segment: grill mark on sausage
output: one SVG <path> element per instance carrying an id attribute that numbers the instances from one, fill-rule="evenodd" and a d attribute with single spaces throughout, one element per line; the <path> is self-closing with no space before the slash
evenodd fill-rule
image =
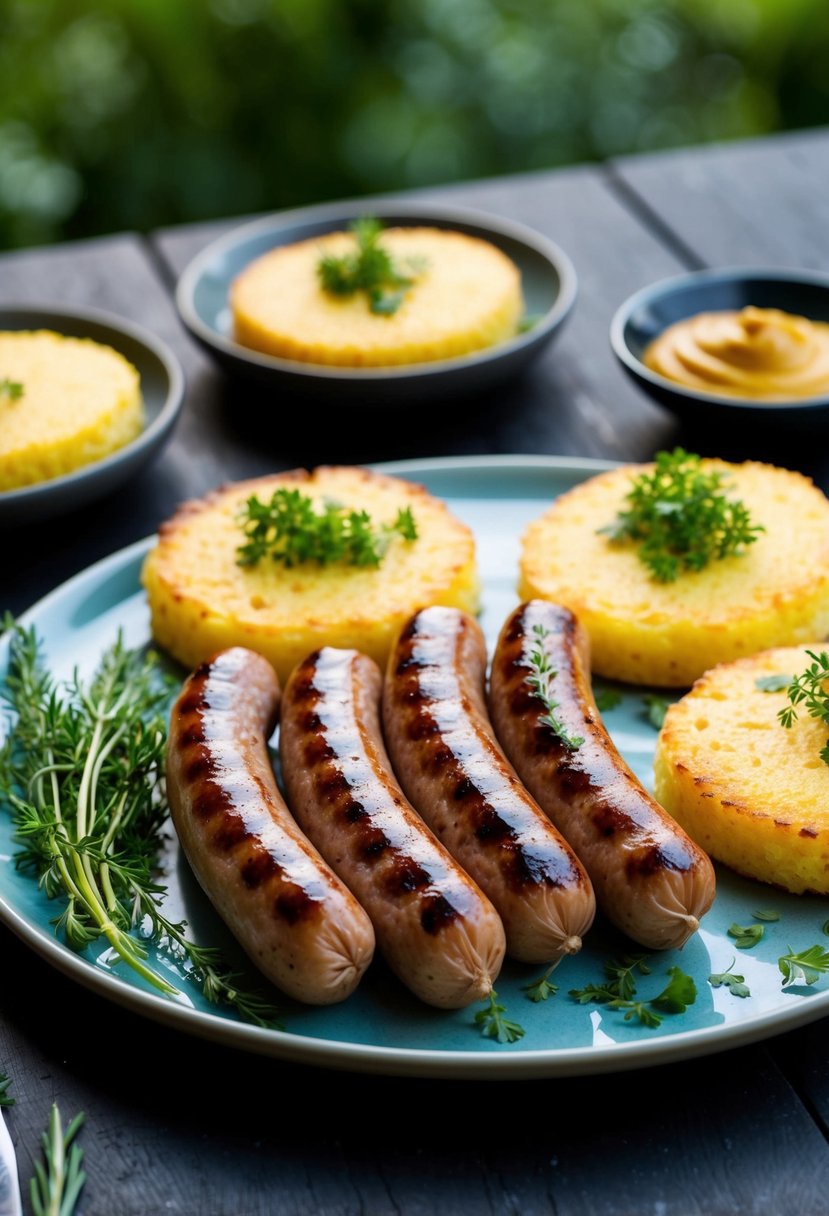
<path id="1" fill-rule="evenodd" d="M 245 841 L 251 838 L 251 833 L 247 827 L 243 817 L 237 813 L 225 808 L 221 826 L 213 833 L 211 840 L 215 848 L 223 852 L 229 852 Z"/>
<path id="2" fill-rule="evenodd" d="M 195 817 L 205 823 L 231 809 L 231 799 L 228 793 L 221 785 L 210 781 L 205 783 L 193 799 L 192 807 Z"/>
<path id="3" fill-rule="evenodd" d="M 198 751 L 185 765 L 184 774 L 187 781 L 194 784 L 214 776 L 216 772 L 216 763 L 212 753 L 207 747 L 201 746 Z"/>
<path id="4" fill-rule="evenodd" d="M 458 918 L 458 913 L 443 895 L 425 896 L 420 920 L 423 928 L 428 934 L 435 936 Z"/>
<path id="5" fill-rule="evenodd" d="M 635 852 L 626 860 L 625 869 L 628 878 L 632 880 L 640 876 L 647 876 L 666 869 L 681 872 L 688 870 L 691 862 L 688 852 L 677 842 L 661 841 Z"/>
<path id="6" fill-rule="evenodd" d="M 320 905 L 303 888 L 291 884 L 290 889 L 280 892 L 274 903 L 274 911 L 289 924 L 293 925 L 302 920 L 308 919 L 318 911 Z"/>
<path id="7" fill-rule="evenodd" d="M 252 890 L 256 889 L 266 881 L 282 871 L 273 857 L 264 850 L 259 849 L 243 863 L 240 873 L 242 881 L 247 888 Z"/>

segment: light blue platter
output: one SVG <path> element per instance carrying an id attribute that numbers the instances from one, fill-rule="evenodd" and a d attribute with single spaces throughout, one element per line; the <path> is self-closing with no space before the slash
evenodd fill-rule
<path id="1" fill-rule="evenodd" d="M 584 1074 L 633 1068 L 718 1051 L 793 1028 L 829 1013 L 829 977 L 812 987 L 783 988 L 776 960 L 791 947 L 798 952 L 818 942 L 829 945 L 821 930 L 829 915 L 829 899 L 791 897 L 719 870 L 717 898 L 700 931 L 682 951 L 651 955 L 652 974 L 638 978 L 640 1000 L 656 995 L 667 984 L 667 970 L 676 964 L 696 979 L 697 1001 L 681 1015 L 666 1015 L 660 1028 L 646 1029 L 599 1005 L 580 1006 L 567 990 L 603 980 L 603 961 L 636 948 L 605 925 L 594 926 L 580 955 L 562 964 L 555 976 L 559 993 L 545 1003 L 532 1004 L 521 988 L 541 970 L 508 963 L 497 983 L 499 1000 L 527 1034 L 511 1046 L 482 1038 L 473 1020 L 478 1007 L 448 1013 L 421 1006 L 379 963 L 374 963 L 359 990 L 342 1005 L 316 1010 L 279 998 L 284 1032 L 256 1028 L 203 1002 L 192 987 L 171 972 L 182 993 L 180 1003 L 158 995 L 122 967 L 113 970 L 97 950 L 79 956 L 56 939 L 51 921 L 57 912 L 31 879 L 16 872 L 13 862 L 14 845 L 8 818 L 0 809 L 0 919 L 60 971 L 122 1005 L 187 1032 L 260 1053 L 318 1065 L 384 1073 L 497 1078 Z M 526 457 L 494 457 L 406 462 L 381 467 L 422 482 L 475 530 L 485 591 L 482 622 L 491 648 L 503 619 L 514 604 L 520 536 L 525 525 L 543 511 L 553 497 L 608 466 L 592 461 Z M 111 556 L 56 590 L 24 617 L 44 639 L 46 659 L 59 676 L 69 676 L 75 664 L 87 673 L 121 628 L 129 645 L 149 642 L 149 613 L 138 581 L 142 560 L 151 543 L 149 539 Z M 185 915 L 200 942 L 221 945 L 248 970 L 171 840 L 167 856 L 168 915 Z M 645 716 L 642 689 L 627 689 L 605 719 L 616 742 L 641 779 L 650 784 L 655 731 Z M 738 950 L 726 933 L 731 923 L 750 924 L 756 909 L 776 909 L 780 921 L 765 925 L 765 938 L 752 950 Z M 740 999 L 707 983 L 709 974 L 728 970 L 730 962 L 751 988 L 751 997 Z M 0 639 L 0 667 L 6 668 L 6 644 Z"/>

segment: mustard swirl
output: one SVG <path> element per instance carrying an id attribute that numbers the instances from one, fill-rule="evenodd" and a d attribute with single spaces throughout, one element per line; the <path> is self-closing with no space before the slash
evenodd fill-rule
<path id="1" fill-rule="evenodd" d="M 642 360 L 648 368 L 684 386 L 716 394 L 769 401 L 805 398 L 829 392 L 829 325 L 774 309 L 763 309 L 750 306 L 739 312 L 702 313 L 670 326 L 647 347 Z"/>

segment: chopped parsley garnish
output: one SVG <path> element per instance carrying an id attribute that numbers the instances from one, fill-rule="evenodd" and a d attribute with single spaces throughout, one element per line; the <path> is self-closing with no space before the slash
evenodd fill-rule
<path id="1" fill-rule="evenodd" d="M 817 982 L 821 974 L 829 972 L 829 951 L 824 950 L 820 945 L 815 945 L 799 953 L 794 953 L 789 947 L 789 953 L 778 959 L 778 966 L 783 978 L 783 988 L 798 985 L 810 986 Z"/>
<path id="2" fill-rule="evenodd" d="M 643 698 L 647 719 L 655 729 L 660 730 L 664 723 L 666 715 L 671 703 L 665 698 L 656 694 L 646 694 Z"/>
<path id="3" fill-rule="evenodd" d="M 360 292 L 366 293 L 370 312 L 382 316 L 390 316 L 397 312 L 417 277 L 426 267 L 421 259 L 409 259 L 402 266 L 395 264 L 390 252 L 379 243 L 384 226 L 379 220 L 366 216 L 351 223 L 349 227 L 356 241 L 356 251 L 342 256 L 324 255 L 318 260 L 317 271 L 322 289 L 330 295 L 348 297 Z"/>
<path id="4" fill-rule="evenodd" d="M 756 924 L 743 926 L 733 923 L 727 931 L 728 935 L 735 939 L 735 945 L 741 949 L 751 949 L 764 937 L 765 931 L 763 924 Z"/>
<path id="5" fill-rule="evenodd" d="M 22 383 L 10 380 L 9 378 L 0 379 L 0 397 L 4 397 L 12 401 L 20 399 L 24 393 L 24 387 Z"/>
<path id="6" fill-rule="evenodd" d="M 731 971 L 736 959 L 732 959 L 726 970 L 722 973 L 712 973 L 708 978 L 709 984 L 715 988 L 726 986 L 733 996 L 745 999 L 751 995 L 749 987 L 744 983 L 745 977 Z"/>
<path id="7" fill-rule="evenodd" d="M 500 1043 L 513 1043 L 524 1037 L 525 1031 L 518 1023 L 508 1020 L 503 1016 L 506 1012 L 506 1007 L 497 1002 L 497 992 L 493 989 L 488 996 L 486 1007 L 475 1014 L 474 1021 L 483 1036 L 496 1039 Z"/>

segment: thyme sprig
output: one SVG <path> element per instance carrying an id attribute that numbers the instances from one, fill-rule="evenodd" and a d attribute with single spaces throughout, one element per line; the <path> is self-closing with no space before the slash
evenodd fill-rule
<path id="1" fill-rule="evenodd" d="M 532 628 L 535 640 L 529 656 L 530 672 L 526 677 L 526 683 L 534 694 L 543 704 L 546 712 L 538 719 L 540 725 L 548 727 L 559 740 L 570 750 L 576 750 L 585 742 L 583 737 L 570 734 L 556 711 L 561 707 L 552 694 L 552 683 L 557 674 L 545 647 L 545 642 L 550 633 L 543 625 L 537 624 Z"/>
<path id="2" fill-rule="evenodd" d="M 229 969 L 215 950 L 198 946 L 187 937 L 185 924 L 171 921 L 161 911 L 165 890 L 155 873 L 167 817 L 163 783 L 166 713 L 172 685 L 160 675 L 154 656 L 127 649 L 120 638 L 106 651 L 93 678 L 84 684 L 76 673 L 66 685 L 59 685 L 42 665 L 35 631 L 13 626 L 3 697 L 15 717 L 0 752 L 0 804 L 11 811 L 18 847 L 16 867 L 35 876 L 49 898 L 62 900 L 62 910 L 55 919 L 56 931 L 77 951 L 103 939 L 109 943 L 115 962 L 122 961 L 156 991 L 178 1000 L 182 993 L 149 962 L 149 946 L 172 961 L 209 1001 L 227 1003 L 243 1017 L 262 1025 L 275 1025 L 275 1012 L 266 1000 L 241 988 L 236 973 Z"/>
<path id="3" fill-rule="evenodd" d="M 811 650 L 805 651 L 812 661 L 803 672 L 793 677 L 787 689 L 787 696 L 790 703 L 778 712 L 778 717 L 783 727 L 790 728 L 798 717 L 798 706 L 804 707 L 809 716 L 821 721 L 829 727 L 829 692 L 826 687 L 826 682 L 829 678 L 829 654 L 824 651 L 817 653 Z M 819 753 L 824 763 L 829 764 L 829 739 Z"/>

